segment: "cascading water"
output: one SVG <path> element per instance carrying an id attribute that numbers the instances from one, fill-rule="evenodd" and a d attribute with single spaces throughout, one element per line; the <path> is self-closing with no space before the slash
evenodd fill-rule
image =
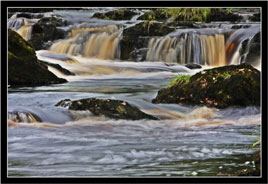
<path id="1" fill-rule="evenodd" d="M 32 19 L 22 18 L 11 17 L 8 22 L 8 28 L 13 30 L 17 32 L 19 34 L 27 41 L 31 39 L 32 29 L 32 25 L 37 22 L 38 19 Z"/>
<path id="2" fill-rule="evenodd" d="M 252 39 L 260 30 L 260 25 L 254 25 L 249 28 L 245 28 L 241 29 L 228 31 L 224 30 L 195 30 L 180 30 L 175 34 L 170 34 L 164 37 L 154 37 L 150 39 L 148 46 L 149 49 L 147 53 L 146 60 L 151 61 L 162 61 L 170 63 L 178 63 L 182 64 L 191 63 L 195 63 L 203 65 L 220 66 L 231 64 L 240 64 L 242 55 L 244 61 L 250 46 L 250 41 L 247 48 L 245 51 L 247 53 L 239 53 L 239 50 L 243 41 L 247 39 Z"/>
<path id="3" fill-rule="evenodd" d="M 120 54 L 119 42 L 121 33 L 121 30 L 115 25 L 107 25 L 109 26 L 100 27 L 80 28 L 80 27 L 72 29 L 69 33 L 69 39 L 61 40 L 55 43 L 50 47 L 50 51 L 60 54 L 75 55 L 81 55 L 85 57 L 93 57 L 103 59 L 112 59 L 119 58 Z"/>

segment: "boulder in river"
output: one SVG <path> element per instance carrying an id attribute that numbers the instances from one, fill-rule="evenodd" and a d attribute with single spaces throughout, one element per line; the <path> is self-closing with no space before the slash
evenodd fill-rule
<path id="1" fill-rule="evenodd" d="M 56 104 L 56 106 L 60 106 L 67 107 L 71 110 L 88 110 L 97 116 L 102 115 L 106 116 L 110 118 L 119 119 L 126 119 L 135 120 L 146 119 L 157 120 L 157 118 L 153 116 L 147 114 L 143 112 L 136 107 L 132 105 L 131 105 L 127 102 L 119 100 L 107 99 L 86 98 L 88 99 L 84 99 L 73 101 L 72 101 L 68 99 L 63 100 Z"/>
<path id="2" fill-rule="evenodd" d="M 8 84 L 13 85 L 43 85 L 68 82 L 64 79 L 58 78 L 52 73 L 48 70 L 46 65 L 38 61 L 36 55 L 35 51 L 28 42 L 23 39 L 20 35 L 9 28 L 8 33 Z"/>
<path id="3" fill-rule="evenodd" d="M 120 40 L 121 54 L 120 59 L 125 60 L 129 58 L 131 52 L 136 49 L 140 48 L 139 43 L 138 45 L 139 37 L 152 36 L 162 36 L 166 35 L 171 32 L 175 30 L 175 28 L 171 28 L 161 23 L 150 21 L 151 22 L 147 21 L 141 23 L 134 25 L 136 26 L 130 27 L 128 28 L 123 31 L 123 37 L 121 41 Z"/>
<path id="4" fill-rule="evenodd" d="M 29 43 L 33 46 L 35 50 L 47 49 L 50 46 L 47 43 L 49 40 L 50 42 L 58 39 L 62 39 L 65 37 L 65 33 L 63 30 L 56 28 L 59 26 L 66 26 L 68 23 L 65 21 L 63 19 L 52 16 L 53 17 L 45 17 L 41 19 L 35 24 L 33 25 L 31 38 L 29 41 Z"/>
<path id="5" fill-rule="evenodd" d="M 253 105 L 260 106 L 260 72 L 249 64 L 242 64 L 240 65 L 232 65 L 215 68 L 202 71 L 190 77 L 188 81 L 183 78 L 181 80 L 177 80 L 175 84 L 171 85 L 170 87 L 159 90 L 157 95 L 155 99 L 153 99 L 152 103 L 169 103 L 185 105 L 204 105 L 209 107 L 224 108 L 231 106 L 248 106 Z"/>
<path id="6" fill-rule="evenodd" d="M 95 13 L 93 16 L 93 18 L 97 18 L 109 20 L 129 20 L 135 15 L 137 15 L 137 13 L 128 9 L 122 8 L 124 9 L 120 9 L 111 11 L 104 13 Z"/>

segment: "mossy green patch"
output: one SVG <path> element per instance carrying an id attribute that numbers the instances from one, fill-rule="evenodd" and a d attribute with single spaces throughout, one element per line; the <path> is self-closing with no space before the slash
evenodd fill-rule
<path id="1" fill-rule="evenodd" d="M 170 87 L 178 83 L 188 83 L 190 80 L 191 76 L 189 75 L 180 75 L 175 77 L 169 82 L 168 87 Z"/>

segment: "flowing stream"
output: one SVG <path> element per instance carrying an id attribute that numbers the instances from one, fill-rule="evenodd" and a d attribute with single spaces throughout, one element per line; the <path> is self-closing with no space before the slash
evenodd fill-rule
<path id="1" fill-rule="evenodd" d="M 222 65 L 226 65 L 239 60 L 232 61 L 235 55 L 229 56 L 225 48 L 230 42 L 235 43 L 231 49 L 236 49 L 232 53 L 238 52 L 241 42 L 252 37 L 257 33 L 259 28 L 255 24 L 244 32 L 231 30 L 228 26 L 224 28 L 211 28 L 192 30 L 178 30 L 164 37 L 153 37 L 149 40 L 146 61 L 142 62 L 124 61 L 120 60 L 120 49 L 119 44 L 126 21 L 107 21 L 90 18 L 97 11 L 107 11 L 111 9 L 88 9 L 88 11 L 55 11 L 45 15 L 55 14 L 72 21 L 72 27 L 68 26 L 62 29 L 71 30 L 65 39 L 55 41 L 49 49 L 36 51 L 38 59 L 51 63 L 59 64 L 76 75 L 66 75 L 50 65 L 49 70 L 58 76 L 67 79 L 68 83 L 36 87 L 21 87 L 8 89 L 8 105 L 9 119 L 13 121 L 20 118 L 23 122 L 17 123 L 10 123 L 8 129 L 8 176 L 15 176 L 150 176 L 215 176 L 219 173 L 233 173 L 241 169 L 256 166 L 251 157 L 255 150 L 250 148 L 260 134 L 261 122 L 261 108 L 252 106 L 244 107 L 231 107 L 223 110 L 197 106 L 183 106 L 175 104 L 152 104 L 151 100 L 156 96 L 158 90 L 167 86 L 170 80 L 176 75 L 185 74 L 192 75 L 204 69 Z M 160 118 L 160 120 L 117 120 L 101 116 L 95 116 L 88 111 L 72 111 L 54 105 L 64 99 L 75 100 L 92 97 L 125 100 L 145 112 Z M 12 17 L 8 26 L 23 35 L 26 39 L 30 39 L 30 30 L 24 31 L 36 21 Z M 191 70 L 182 65 L 190 62 L 202 64 L 203 68 Z M 127 26 L 133 26 L 139 22 L 136 15 Z M 230 32 L 236 32 L 230 36 Z"/>

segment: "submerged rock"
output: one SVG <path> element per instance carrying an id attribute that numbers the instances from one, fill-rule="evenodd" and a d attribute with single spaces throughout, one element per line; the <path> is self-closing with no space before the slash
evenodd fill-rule
<path id="1" fill-rule="evenodd" d="M 39 61 L 47 65 L 48 66 L 50 66 L 56 69 L 62 73 L 66 75 L 70 75 L 74 76 L 76 75 L 72 72 L 71 72 L 68 70 L 62 67 L 61 65 L 47 62 L 43 61 Z"/>
<path id="2" fill-rule="evenodd" d="M 231 106 L 239 106 L 260 105 L 260 72 L 256 69 L 250 65 L 246 64 L 242 64 L 240 65 L 233 65 L 215 68 L 202 71 L 190 77 L 189 81 L 185 80 L 179 80 L 173 85 L 167 88 L 162 89 L 158 91 L 157 97 L 151 102 L 155 103 L 173 103 L 191 105 L 204 105 L 210 107 L 225 108 Z"/>
<path id="3" fill-rule="evenodd" d="M 64 79 L 58 78 L 52 73 L 48 70 L 46 65 L 38 61 L 36 55 L 35 51 L 28 42 L 27 42 L 17 33 L 9 28 L 8 33 L 8 84 L 12 86 L 13 85 L 42 85 L 60 83 L 68 82 Z"/>
<path id="4" fill-rule="evenodd" d="M 130 53 L 130 60 L 133 60 L 137 62 L 145 61 L 146 59 L 147 51 L 150 49 L 146 48 L 143 48 L 135 50 Z"/>
<path id="5" fill-rule="evenodd" d="M 93 18 L 97 18 L 109 20 L 129 20 L 135 15 L 137 15 L 137 13 L 132 11 L 128 9 L 120 9 L 112 11 L 111 11 L 104 13 L 95 13 L 93 16 Z"/>
<path id="6" fill-rule="evenodd" d="M 153 116 L 147 114 L 141 111 L 136 107 L 132 105 L 131 105 L 127 102 L 119 100 L 105 99 L 87 98 L 89 99 L 84 99 L 73 101 L 69 99 L 67 99 L 63 100 L 56 104 L 56 106 L 60 106 L 67 107 L 71 110 L 88 110 L 94 114 L 95 115 L 103 115 L 111 118 L 120 119 L 128 119 L 133 120 L 146 119 L 157 120 L 157 118 Z"/>
<path id="7" fill-rule="evenodd" d="M 8 119 L 14 122 L 25 122 L 29 123 L 40 122 L 42 121 L 38 116 L 33 113 L 26 111 L 11 111 L 13 112 L 8 112 Z"/>
<path id="8" fill-rule="evenodd" d="M 187 64 L 184 66 L 190 69 L 198 69 L 202 68 L 202 66 L 198 64 L 191 63 Z"/>

